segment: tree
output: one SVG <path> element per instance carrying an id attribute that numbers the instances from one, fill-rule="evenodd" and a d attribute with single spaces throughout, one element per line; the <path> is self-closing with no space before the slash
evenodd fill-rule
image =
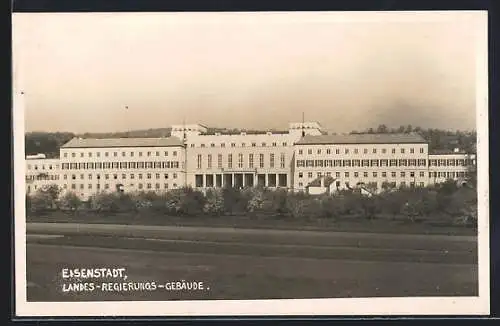
<path id="1" fill-rule="evenodd" d="M 79 197 L 73 192 L 66 192 L 61 199 L 61 208 L 69 210 L 73 212 L 77 212 L 77 211 L 80 207 L 82 203 Z"/>
<path id="2" fill-rule="evenodd" d="M 387 133 L 388 131 L 388 129 L 386 125 L 384 124 L 382 124 L 378 126 L 377 129 L 377 133 Z"/>
<path id="3" fill-rule="evenodd" d="M 61 191 L 60 187 L 58 185 L 54 184 L 50 184 L 41 188 L 41 191 L 47 195 L 47 197 L 50 201 L 50 205 L 53 207 L 58 208 L 58 201 Z"/>
<path id="4" fill-rule="evenodd" d="M 40 189 L 32 196 L 29 202 L 30 211 L 34 213 L 40 213 L 52 208 L 52 200 L 50 196 L 45 192 Z"/>
<path id="5" fill-rule="evenodd" d="M 211 189 L 207 191 L 206 196 L 206 201 L 203 210 L 205 213 L 213 215 L 218 216 L 222 215 L 224 212 L 224 197 L 222 191 L 219 189 Z"/>

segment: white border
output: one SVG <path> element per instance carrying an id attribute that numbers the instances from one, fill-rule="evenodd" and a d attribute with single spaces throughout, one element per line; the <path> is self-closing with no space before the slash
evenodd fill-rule
<path id="1" fill-rule="evenodd" d="M 300 315 L 484 315 L 490 314 L 489 235 L 489 183 L 488 150 L 488 118 L 487 11 L 462 11 L 459 17 L 465 20 L 473 20 L 477 28 L 477 101 L 476 105 L 478 141 L 477 147 L 478 177 L 478 257 L 479 297 L 385 298 L 312 299 L 266 300 L 239 300 L 151 302 L 136 301 L 114 302 L 57 302 L 51 303 L 27 302 L 26 293 L 26 237 L 25 204 L 24 119 L 24 100 L 21 94 L 22 76 L 16 61 L 14 60 L 14 103 L 13 107 L 14 139 L 15 215 L 15 275 L 16 279 L 15 294 L 15 313 L 17 317 L 136 316 L 207 316 Z M 275 22 L 290 22 L 290 19 L 309 19 L 319 22 L 323 21 L 345 23 L 352 23 L 384 21 L 404 22 L 419 21 L 444 21 L 455 18 L 456 12 L 306 12 L 294 13 L 214 13 L 205 15 L 206 19 L 234 19 L 252 21 L 271 19 Z M 19 55 L 19 48 L 13 43 L 13 59 Z M 193 19 L 199 20 L 201 13 L 191 13 Z M 170 14 L 172 18 L 185 14 Z M 158 13 L 145 13 L 142 15 L 158 15 Z"/>

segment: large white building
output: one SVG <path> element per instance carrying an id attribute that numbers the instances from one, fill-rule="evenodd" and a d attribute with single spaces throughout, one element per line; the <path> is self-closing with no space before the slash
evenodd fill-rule
<path id="1" fill-rule="evenodd" d="M 297 191 L 305 191 L 309 185 L 320 177 L 332 176 L 334 188 L 339 190 L 364 185 L 381 190 L 386 186 L 422 187 L 450 179 L 457 180 L 465 179 L 471 165 L 475 165 L 475 156 L 458 151 L 442 153 L 429 153 L 428 143 L 418 134 L 375 134 L 329 135 L 323 132 L 318 122 L 291 123 L 287 131 L 209 133 L 207 127 L 198 124 L 173 126 L 171 136 L 163 138 L 73 139 L 60 147 L 60 159 L 28 158 L 27 192 L 32 193 L 36 188 L 48 183 L 57 183 L 64 191 L 72 191 L 84 198 L 101 191 L 155 191 L 160 192 L 185 186 L 200 189 L 230 187 L 238 188 L 259 186 Z M 48 179 L 39 176 L 41 167 L 51 167 Z"/>

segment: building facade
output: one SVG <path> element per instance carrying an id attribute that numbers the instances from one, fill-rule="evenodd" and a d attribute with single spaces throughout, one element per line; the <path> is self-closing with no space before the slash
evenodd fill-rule
<path id="1" fill-rule="evenodd" d="M 25 164 L 26 178 L 25 176 L 26 192 L 29 195 L 44 187 L 55 184 L 60 185 L 60 159 L 47 159 L 44 154 L 26 156 Z"/>
<path id="2" fill-rule="evenodd" d="M 151 191 L 162 192 L 186 186 L 204 190 L 210 188 L 235 187 L 239 188 L 259 186 L 297 191 L 306 191 L 313 181 L 326 176 L 333 178 L 332 187 L 337 190 L 350 189 L 361 185 L 379 191 L 387 187 L 422 187 L 450 180 L 465 180 L 472 166 L 476 164 L 475 155 L 458 151 L 429 153 L 429 144 L 419 134 L 372 134 L 328 135 L 323 132 L 319 123 L 314 122 L 290 123 L 287 131 L 222 133 L 209 132 L 207 127 L 198 124 L 172 126 L 171 137 L 159 138 L 85 139 L 75 138 L 60 147 L 60 159 L 27 158 L 27 194 L 46 184 L 54 183 L 59 185 L 63 191 L 71 191 L 85 199 L 98 192 L 126 191 Z"/>

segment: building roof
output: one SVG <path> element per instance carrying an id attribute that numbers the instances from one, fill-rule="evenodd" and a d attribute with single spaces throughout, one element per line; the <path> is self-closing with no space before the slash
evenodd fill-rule
<path id="1" fill-rule="evenodd" d="M 335 180 L 333 177 L 329 176 L 321 176 L 323 177 L 318 177 L 312 181 L 306 186 L 309 187 L 321 187 L 321 179 L 324 179 L 324 185 L 325 187 L 329 187 Z"/>
<path id="2" fill-rule="evenodd" d="M 468 154 L 472 154 L 467 152 L 463 150 L 457 150 L 459 151 L 445 149 L 443 150 L 433 150 L 428 153 L 431 155 L 447 155 Z"/>
<path id="3" fill-rule="evenodd" d="M 183 146 L 182 142 L 179 138 L 175 137 L 167 137 L 163 138 L 109 138 L 101 139 L 79 138 L 74 138 L 62 146 L 60 148 L 105 148 L 128 147 L 166 147 Z"/>
<path id="4" fill-rule="evenodd" d="M 307 135 L 305 136 L 295 144 L 299 145 L 309 145 L 332 144 L 393 144 L 408 143 L 412 144 L 419 143 L 427 143 L 427 141 L 421 136 L 415 133 L 410 133 L 406 134 L 360 134 L 338 135 L 317 135 L 319 136 Z"/>

